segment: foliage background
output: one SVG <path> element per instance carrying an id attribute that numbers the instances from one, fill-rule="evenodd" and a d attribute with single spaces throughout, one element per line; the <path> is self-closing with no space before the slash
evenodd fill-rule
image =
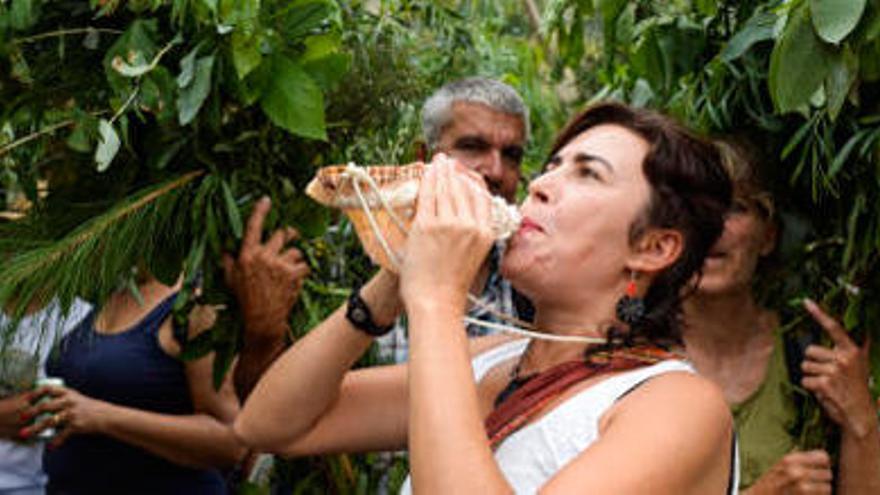
<path id="1" fill-rule="evenodd" d="M 771 305 L 785 309 L 797 332 L 809 327 L 794 302 L 806 294 L 822 300 L 859 336 L 880 330 L 880 306 L 877 302 L 880 180 L 880 2 L 874 0 L 709 1 L 531 0 L 384 0 L 364 1 L 300 0 L 1 0 L 0 5 L 0 188 L 0 209 L 32 205 L 24 219 L 0 225 L 0 304 L 53 293 L 68 305 L 75 295 L 100 303 L 116 288 L 133 285 L 132 267 L 145 267 L 167 282 L 184 272 L 191 287 L 197 273 L 204 275 L 205 300 L 230 306 L 213 331 L 189 346 L 189 356 L 215 349 L 227 364 L 239 343 L 237 312 L 219 277 L 219 253 L 236 248 L 242 222 L 255 199 L 266 193 L 275 200 L 269 228 L 288 222 L 300 228 L 314 271 L 292 319 L 294 332 L 306 332 L 343 299 L 348 287 L 371 272 L 345 222 L 308 202 L 300 191 L 316 167 L 334 162 L 401 163 L 413 160 L 421 102 L 434 89 L 455 78 L 478 74 L 502 79 L 520 90 L 531 110 L 533 137 L 525 162 L 527 175 L 538 169 L 555 130 L 579 107 L 595 99 L 614 98 L 667 110 L 709 134 L 745 134 L 756 142 L 777 196 L 785 226 L 780 258 L 787 263 L 766 280 Z M 388 471 L 393 487 L 403 470 L 375 457 L 341 457 L 300 462 L 284 472 L 295 491 L 373 492 Z M 824 428 L 814 406 L 804 433 L 805 442 L 825 442 Z M 177 313 L 184 315 L 193 297 L 183 297 Z"/>

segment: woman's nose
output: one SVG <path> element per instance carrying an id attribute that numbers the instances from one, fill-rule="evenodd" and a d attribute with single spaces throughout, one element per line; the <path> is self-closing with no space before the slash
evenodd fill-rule
<path id="1" fill-rule="evenodd" d="M 550 201 L 550 187 L 548 174 L 545 173 L 531 181 L 528 188 L 529 197 L 542 203 L 546 203 Z"/>

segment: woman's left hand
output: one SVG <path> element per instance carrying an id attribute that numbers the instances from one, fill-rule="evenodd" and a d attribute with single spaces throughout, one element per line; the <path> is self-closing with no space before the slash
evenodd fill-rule
<path id="1" fill-rule="evenodd" d="M 491 197 L 481 183 L 479 177 L 464 170 L 456 170 L 456 163 L 442 155 L 437 156 L 422 179 L 419 193 L 418 210 L 407 243 L 401 274 L 401 294 L 407 307 L 419 301 L 435 304 L 454 305 L 454 309 L 465 308 L 466 295 L 494 240 L 491 227 Z"/>
<path id="2" fill-rule="evenodd" d="M 832 348 L 816 345 L 807 346 L 802 368 L 805 374 L 801 385 L 814 394 L 830 418 L 842 428 L 860 435 L 867 434 L 870 428 L 876 427 L 876 414 L 868 386 L 869 373 L 869 362 L 868 355 L 869 341 L 862 347 L 856 345 L 839 322 L 827 314 L 814 301 L 806 300 L 804 305 L 807 310 L 831 338 L 834 344 Z"/>
<path id="3" fill-rule="evenodd" d="M 54 447 L 59 446 L 72 434 L 100 432 L 102 423 L 106 417 L 108 404 L 102 401 L 90 398 L 70 388 L 49 386 L 39 388 L 33 392 L 33 397 L 42 399 L 39 403 L 32 405 L 26 412 L 27 416 L 36 418 L 44 414 L 52 414 L 28 427 L 27 436 L 32 436 L 48 428 L 55 428 L 58 432 L 48 445 Z"/>

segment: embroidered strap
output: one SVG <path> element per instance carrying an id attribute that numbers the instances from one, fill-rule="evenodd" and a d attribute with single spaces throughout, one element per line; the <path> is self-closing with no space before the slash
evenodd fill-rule
<path id="1" fill-rule="evenodd" d="M 641 346 L 633 348 L 593 354 L 587 361 L 581 360 L 564 362 L 534 376 L 518 389 L 511 393 L 508 398 L 495 408 L 485 421 L 486 430 L 492 447 L 497 447 L 503 440 L 523 426 L 544 409 L 549 403 L 571 387 L 587 379 L 605 373 L 629 370 L 666 360 L 681 357 L 656 346 Z"/>

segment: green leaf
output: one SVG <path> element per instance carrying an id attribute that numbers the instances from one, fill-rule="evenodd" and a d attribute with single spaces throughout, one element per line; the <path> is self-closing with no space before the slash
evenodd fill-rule
<path id="1" fill-rule="evenodd" d="M 262 109 L 272 122 L 294 134 L 309 138 L 326 140 L 323 95 L 319 87 L 300 66 L 284 56 L 279 55 L 272 58 L 271 79 L 268 81 L 260 101 Z"/>
<path id="2" fill-rule="evenodd" d="M 860 67 L 859 75 L 864 82 L 874 82 L 880 80 L 880 37 L 873 42 L 862 46 L 859 53 Z"/>
<path id="3" fill-rule="evenodd" d="M 211 74 L 215 57 L 213 53 L 212 55 L 200 58 L 196 61 L 194 75 L 189 85 L 181 88 L 180 95 L 178 99 L 178 120 L 180 125 L 186 125 L 194 119 L 210 92 L 211 86 Z"/>
<path id="4" fill-rule="evenodd" d="M 717 0 L 696 0 L 695 2 L 697 9 L 699 13 L 705 16 L 716 16 L 718 9 L 718 4 Z"/>
<path id="5" fill-rule="evenodd" d="M 332 10 L 333 5 L 329 2 L 325 0 L 301 0 L 290 2 L 283 13 L 281 22 L 282 28 L 281 33 L 282 37 L 288 40 L 295 39 L 303 36 L 321 26 L 327 19 Z"/>
<path id="6" fill-rule="evenodd" d="M 108 167 L 118 152 L 120 145 L 120 140 L 112 124 L 107 119 L 101 119 L 99 123 L 99 140 L 98 145 L 95 151 L 95 160 L 98 172 L 104 172 Z"/>
<path id="7" fill-rule="evenodd" d="M 124 61 L 133 62 L 133 57 L 138 56 L 146 60 L 152 59 L 156 54 L 158 50 L 153 40 L 158 37 L 158 24 L 155 19 L 147 20 L 140 19 L 131 23 L 129 27 L 116 41 L 105 54 L 103 61 L 108 80 L 113 88 L 119 93 L 129 93 L 131 83 L 129 79 L 118 72 L 114 67 L 114 61 L 118 57 Z"/>
<path id="8" fill-rule="evenodd" d="M 719 55 L 722 60 L 727 61 L 731 61 L 737 59 L 745 53 L 754 45 L 762 41 L 773 39 L 774 35 L 774 27 L 778 18 L 776 14 L 769 12 L 757 12 L 746 22 L 742 29 L 735 34 L 729 41 Z"/>
<path id="9" fill-rule="evenodd" d="M 112 59 L 111 65 L 114 70 L 125 77 L 133 78 L 138 77 L 150 71 L 153 67 L 150 62 L 144 56 L 142 52 L 132 52 L 129 56 L 129 62 L 118 55 Z"/>
<path id="10" fill-rule="evenodd" d="M 188 54 L 181 59 L 180 63 L 181 71 L 177 78 L 177 83 L 180 88 L 182 88 L 190 85 L 195 75 L 195 71 L 196 67 L 195 62 L 200 48 L 200 44 L 195 47 Z"/>
<path id="11" fill-rule="evenodd" d="M 855 147 L 868 131 L 867 129 L 863 129 L 851 137 L 836 154 L 834 160 L 829 167 L 827 173 L 829 179 L 834 178 L 839 172 Z"/>
<path id="12" fill-rule="evenodd" d="M 818 36 L 827 42 L 836 44 L 843 40 L 857 25 L 865 10 L 866 0 L 810 0 L 810 8 L 812 16 L 813 25 Z"/>
<path id="13" fill-rule="evenodd" d="M 243 79 L 257 67 L 259 66 L 262 60 L 262 54 L 260 50 L 261 36 L 245 34 L 243 31 L 235 31 L 231 38 L 233 64 L 239 79 Z"/>
<path id="14" fill-rule="evenodd" d="M 786 113 L 808 103 L 812 95 L 819 89 L 830 69 L 833 61 L 834 52 L 816 36 L 809 21 L 807 10 L 802 7 L 792 12 L 787 25 L 771 54 L 770 69 L 768 81 L 771 95 L 776 109 L 779 113 Z"/>
<path id="15" fill-rule="evenodd" d="M 309 61 L 303 64 L 303 67 L 309 75 L 320 85 L 323 90 L 328 91 L 334 89 L 335 85 L 339 83 L 348 72 L 352 58 L 350 54 L 346 53 L 332 53 L 322 58 Z"/>
<path id="16" fill-rule="evenodd" d="M 22 31 L 28 29 L 37 21 L 38 15 L 38 3 L 33 0 L 12 0 L 9 10 L 9 18 L 10 24 L 13 29 Z"/>
<path id="17" fill-rule="evenodd" d="M 827 98 L 827 108 L 832 121 L 836 119 L 850 91 L 858 76 L 859 66 L 859 59 L 848 47 L 844 47 L 840 55 L 836 56 L 825 81 L 825 90 Z"/>
<path id="18" fill-rule="evenodd" d="M 236 239 L 241 239 L 243 228 L 240 212 L 236 203 L 231 189 L 225 180 L 221 182 L 222 186 L 223 194 L 227 215 L 230 223 L 230 227 Z"/>
<path id="19" fill-rule="evenodd" d="M 602 23 L 614 24 L 619 16 L 626 6 L 628 2 L 625 0 L 598 0 L 598 6 L 602 15 Z"/>
<path id="20" fill-rule="evenodd" d="M 70 148 L 82 153 L 90 153 L 94 148 L 94 143 L 98 133 L 99 120 L 88 113 L 78 109 L 74 109 L 74 116 L 75 123 L 72 131 L 66 142 Z"/>

